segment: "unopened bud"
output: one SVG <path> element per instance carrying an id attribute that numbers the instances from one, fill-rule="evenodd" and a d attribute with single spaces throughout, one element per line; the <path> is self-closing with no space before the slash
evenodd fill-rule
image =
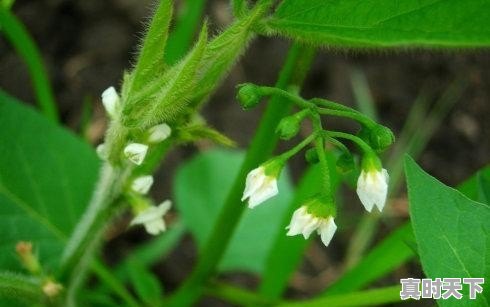
<path id="1" fill-rule="evenodd" d="M 394 143 L 395 139 L 393 132 L 388 128 L 382 125 L 377 125 L 372 129 L 371 129 L 369 138 L 370 144 L 374 150 L 378 151 L 382 151 L 386 149 Z"/>
<path id="2" fill-rule="evenodd" d="M 32 250 L 32 243 L 30 242 L 21 241 L 16 244 L 16 251 L 22 264 L 29 272 L 33 274 L 37 274 L 41 272 L 41 267 L 37 258 L 33 253 Z"/>
<path id="3" fill-rule="evenodd" d="M 247 83 L 246 84 L 242 84 L 238 86 L 239 90 L 238 89 L 237 99 L 241 105 L 244 109 L 249 109 L 255 107 L 260 101 L 262 97 L 260 90 L 260 87 L 257 86 L 253 84 Z"/>
<path id="4" fill-rule="evenodd" d="M 319 159 L 318 154 L 316 148 L 309 148 L 305 153 L 305 158 L 308 163 L 313 164 L 314 164 L 318 163 Z"/>
<path id="5" fill-rule="evenodd" d="M 337 168 L 343 173 L 346 173 L 351 171 L 355 169 L 355 163 L 354 159 L 352 155 L 348 153 L 342 153 L 338 158 L 336 164 Z"/>
<path id="6" fill-rule="evenodd" d="M 150 143 L 158 143 L 163 141 L 169 137 L 171 133 L 171 129 L 167 124 L 163 123 L 152 127 L 148 130 L 148 136 L 147 141 Z"/>
<path id="7" fill-rule="evenodd" d="M 284 140 L 288 140 L 297 135 L 300 130 L 300 121 L 294 116 L 287 116 L 282 119 L 279 123 L 275 131 L 279 134 L 280 138 Z"/>
<path id="8" fill-rule="evenodd" d="M 56 282 L 51 279 L 47 279 L 43 284 L 42 286 L 42 290 L 45 295 L 50 298 L 53 298 L 59 295 L 63 287 L 62 285 Z"/>

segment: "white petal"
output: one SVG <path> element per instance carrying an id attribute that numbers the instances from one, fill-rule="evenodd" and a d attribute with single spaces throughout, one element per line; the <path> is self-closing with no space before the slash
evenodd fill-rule
<path id="1" fill-rule="evenodd" d="M 253 194 L 255 193 L 258 188 L 260 188 L 260 187 L 266 178 L 263 167 L 259 167 L 249 172 L 247 176 L 246 181 L 244 192 L 241 200 L 243 201 L 248 198 Z"/>
<path id="2" fill-rule="evenodd" d="M 288 236 L 292 236 L 297 235 L 302 233 L 304 227 L 310 220 L 310 218 L 308 214 L 307 215 L 306 207 L 302 206 L 293 213 L 290 224 L 285 228 L 290 230 L 287 233 Z"/>
<path id="3" fill-rule="evenodd" d="M 148 150 L 148 146 L 144 144 L 135 143 L 131 143 L 124 148 L 124 155 L 132 162 L 137 165 L 141 165 L 142 161 L 143 162 Z"/>
<path id="4" fill-rule="evenodd" d="M 114 117 L 116 113 L 120 98 L 119 97 L 114 87 L 113 88 L 112 86 L 108 88 L 101 94 L 102 102 L 107 113 L 112 117 Z"/>
<path id="5" fill-rule="evenodd" d="M 328 246 L 334 235 L 337 229 L 337 227 L 335 223 L 333 218 L 330 218 L 326 221 L 324 221 L 318 230 L 319 233 L 322 241 L 325 246 Z"/>
<path id="6" fill-rule="evenodd" d="M 153 177 L 151 176 L 143 176 L 135 179 L 132 184 L 131 187 L 135 192 L 142 194 L 146 194 L 149 190 L 151 187 L 153 183 Z"/>
<path id="7" fill-rule="evenodd" d="M 371 177 L 369 173 L 367 173 L 363 170 L 360 175 L 358 179 L 357 186 L 357 193 L 360 200 L 363 205 L 368 212 L 371 212 L 373 207 L 375 204 L 375 202 L 372 196 L 371 185 L 370 177 Z"/>
<path id="8" fill-rule="evenodd" d="M 157 235 L 161 232 L 164 232 L 166 229 L 165 223 L 162 218 L 157 219 L 153 220 L 152 220 L 145 223 L 144 226 L 147 232 L 152 235 Z"/>
<path id="9" fill-rule="evenodd" d="M 262 203 L 268 199 L 278 194 L 277 180 L 276 179 L 272 179 L 270 177 L 266 178 L 266 179 L 255 193 L 250 196 L 248 204 L 249 208 L 253 208 Z"/>
<path id="10" fill-rule="evenodd" d="M 165 123 L 151 127 L 148 132 L 149 134 L 147 141 L 150 143 L 157 143 L 161 142 L 169 137 L 171 133 L 171 128 L 166 124 Z"/>
<path id="11" fill-rule="evenodd" d="M 320 225 L 322 220 L 309 214 L 309 219 L 308 223 L 305 224 L 302 231 L 303 237 L 306 239 L 308 239 L 312 232 L 316 230 Z"/>

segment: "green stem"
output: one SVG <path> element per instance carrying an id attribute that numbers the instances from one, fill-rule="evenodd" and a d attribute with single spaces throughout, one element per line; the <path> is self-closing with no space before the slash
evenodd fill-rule
<path id="1" fill-rule="evenodd" d="M 354 120 L 358 122 L 367 127 L 371 127 L 375 125 L 375 124 L 372 120 L 361 114 L 348 111 L 339 110 L 335 110 L 322 108 L 318 108 L 317 111 L 319 114 L 326 115 L 341 117 L 349 118 Z"/>
<path id="2" fill-rule="evenodd" d="M 236 226 L 246 206 L 242 205 L 240 200 L 245 179 L 248 172 L 268 158 L 272 153 L 276 145 L 278 138 L 274 131 L 281 118 L 288 114 L 291 107 L 289 103 L 274 97 L 269 104 L 243 163 L 241 169 L 227 198 L 210 236 L 204 246 L 200 257 L 192 273 L 171 298 L 168 306 L 182 307 L 192 305 L 198 298 L 202 292 L 204 283 L 214 271 L 224 253 Z M 314 50 L 310 47 L 302 47 L 295 45 L 289 53 L 286 63 L 281 72 L 279 80 L 276 86 L 280 88 L 288 88 L 293 84 L 300 85 L 304 79 L 314 54 Z"/>
<path id="3" fill-rule="evenodd" d="M 260 89 L 262 95 L 266 96 L 270 96 L 275 95 L 280 96 L 292 102 L 301 108 L 310 108 L 315 105 L 308 102 L 297 95 L 282 89 L 274 87 L 261 86 Z"/>
<path id="4" fill-rule="evenodd" d="M 262 296 L 254 292 L 249 291 L 238 287 L 226 284 L 220 283 L 214 283 L 204 288 L 204 293 L 207 295 L 219 298 L 227 302 L 235 304 L 241 306 L 270 306 L 277 305 L 278 300 L 270 299 Z"/>
<path id="5" fill-rule="evenodd" d="M 280 155 L 280 158 L 283 158 L 285 161 L 289 159 L 300 151 L 309 144 L 316 138 L 318 134 L 316 133 L 310 134 L 307 138 L 303 140 L 298 144 L 296 146 Z"/>
<path id="6" fill-rule="evenodd" d="M 325 150 L 324 141 L 322 135 L 323 130 L 320 115 L 316 114 L 311 117 L 314 130 L 316 133 L 317 137 L 315 141 L 315 148 L 316 148 L 319 161 L 321 167 L 322 177 L 322 187 L 321 194 L 329 200 L 333 205 L 334 201 L 333 192 L 330 176 L 330 173 L 328 163 L 326 159 L 326 154 Z"/>
<path id="7" fill-rule="evenodd" d="M 69 285 L 67 292 L 69 304 L 73 304 L 75 294 L 85 277 L 87 270 L 91 263 L 93 254 L 101 240 L 105 226 L 112 217 L 117 208 L 112 205 L 117 199 L 121 193 L 123 187 L 131 173 L 132 167 L 130 166 L 123 168 L 114 168 L 107 163 L 105 163 L 102 168 L 100 177 L 96 191 L 87 210 L 70 237 L 62 256 L 60 274 L 59 279 Z"/>
<path id="8" fill-rule="evenodd" d="M 365 154 L 372 153 L 374 153 L 373 149 L 365 142 L 360 138 L 351 134 L 347 133 L 340 132 L 334 131 L 323 131 L 324 135 L 331 138 L 340 138 L 349 140 L 356 144 Z"/>

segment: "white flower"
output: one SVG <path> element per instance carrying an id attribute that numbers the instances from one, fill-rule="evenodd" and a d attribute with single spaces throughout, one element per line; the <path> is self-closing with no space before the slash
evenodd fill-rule
<path id="1" fill-rule="evenodd" d="M 162 203 L 158 206 L 150 206 L 134 217 L 130 224 L 131 225 L 139 225 L 137 224 L 143 225 L 148 233 L 152 235 L 156 235 L 166 230 L 165 221 L 164 223 L 163 217 L 170 208 L 172 203 L 168 200 Z"/>
<path id="2" fill-rule="evenodd" d="M 357 193 L 360 200 L 363 205 L 368 212 L 371 212 L 375 204 L 380 212 L 382 211 L 386 201 L 388 189 L 388 184 L 389 176 L 386 169 L 378 170 L 374 169 L 367 171 L 363 169 L 358 179 L 357 186 Z"/>
<path id="3" fill-rule="evenodd" d="M 104 143 L 102 143 L 96 147 L 96 152 L 100 159 L 105 160 L 107 159 L 107 151 L 106 147 Z"/>
<path id="4" fill-rule="evenodd" d="M 132 182 L 131 189 L 136 192 L 142 194 L 146 194 L 149 190 L 151 187 L 153 183 L 153 177 L 149 175 L 147 176 L 142 176 L 137 178 Z"/>
<path id="5" fill-rule="evenodd" d="M 306 206 L 302 206 L 294 212 L 289 226 L 286 227 L 288 230 L 287 236 L 292 236 L 302 234 L 305 239 L 308 239 L 312 232 L 316 230 L 320 236 L 322 241 L 325 246 L 328 246 L 337 228 L 337 227 L 332 216 L 326 218 L 318 217 L 308 213 Z"/>
<path id="6" fill-rule="evenodd" d="M 143 162 L 148 150 L 148 146 L 144 144 L 136 143 L 131 143 L 125 147 L 124 150 L 124 155 L 132 162 L 138 165 L 139 165 Z"/>
<path id="7" fill-rule="evenodd" d="M 171 129 L 167 124 L 163 123 L 152 127 L 148 130 L 148 137 L 147 141 L 150 143 L 158 143 L 163 141 L 169 137 L 171 133 Z"/>
<path id="8" fill-rule="evenodd" d="M 253 170 L 247 175 L 245 189 L 241 200 L 243 201 L 248 198 L 248 204 L 249 208 L 253 208 L 270 198 L 278 194 L 277 178 L 273 176 L 267 176 L 265 173 L 265 167 L 261 166 Z"/>
<path id="9" fill-rule="evenodd" d="M 119 103 L 120 99 L 114 87 L 113 88 L 112 86 L 108 88 L 101 94 L 102 102 L 106 111 L 109 115 L 111 117 L 115 117 Z"/>

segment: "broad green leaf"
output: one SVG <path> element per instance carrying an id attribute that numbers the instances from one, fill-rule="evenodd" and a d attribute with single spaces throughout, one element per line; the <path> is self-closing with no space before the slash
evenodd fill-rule
<path id="1" fill-rule="evenodd" d="M 380 0 L 376 1 L 370 0 L 283 0 L 267 23 L 273 33 L 299 40 L 326 46 L 349 47 L 456 47 L 460 48 L 469 47 L 486 47 L 490 45 L 490 30 L 487 23 L 490 18 L 490 2 L 483 0 L 462 1 L 458 0 L 426 0 L 412 1 Z"/>
<path id="2" fill-rule="evenodd" d="M 230 188 L 243 160 L 243 156 L 241 152 L 219 150 L 212 150 L 199 155 L 183 165 L 176 175 L 175 188 L 175 196 L 176 204 L 186 225 L 196 240 L 199 248 L 205 243 L 209 235 L 226 196 L 227 192 Z M 291 200 L 291 185 L 286 171 L 283 171 L 279 184 L 280 194 L 255 208 L 246 212 L 242 218 L 220 265 L 221 271 L 241 270 L 259 273 L 263 271 L 267 256 L 272 246 L 273 240 L 279 231 L 284 231 L 280 227 L 284 215 Z M 246 204 L 239 202 L 235 206 L 246 206 Z"/>
<path id="3" fill-rule="evenodd" d="M 42 301 L 43 297 L 43 293 L 42 293 L 39 280 L 29 276 L 8 272 L 0 272 L 0 306 L 31 306 Z"/>
<path id="4" fill-rule="evenodd" d="M 482 277 L 486 279 L 490 278 L 490 223 L 490 209 L 487 205 L 471 200 L 456 190 L 446 186 L 422 170 L 408 155 L 405 162 L 405 167 L 407 178 L 411 220 L 418 246 L 418 250 L 424 271 L 429 278 L 442 278 L 446 277 L 465 278 L 475 278 Z M 440 306 L 458 306 L 463 303 L 467 306 L 488 306 L 488 302 L 485 297 L 486 293 L 478 295 L 476 300 L 469 300 L 467 291 L 463 291 L 463 301 L 459 301 L 453 298 L 446 300 L 437 300 Z"/>
<path id="5" fill-rule="evenodd" d="M 0 92 L 0 144 L 0 213 L 0 268 L 13 269 L 20 269 L 15 253 L 15 245 L 19 240 L 32 241 L 43 263 L 48 265 L 48 269 L 53 269 L 61 254 L 64 242 L 78 220 L 88 202 L 97 177 L 99 162 L 93 149 L 69 132 L 52 123 L 29 107 Z"/>
<path id="6" fill-rule="evenodd" d="M 481 169 L 473 176 L 468 180 L 463 183 L 458 189 L 461 192 L 471 199 L 485 204 L 490 205 L 490 166 Z"/>

